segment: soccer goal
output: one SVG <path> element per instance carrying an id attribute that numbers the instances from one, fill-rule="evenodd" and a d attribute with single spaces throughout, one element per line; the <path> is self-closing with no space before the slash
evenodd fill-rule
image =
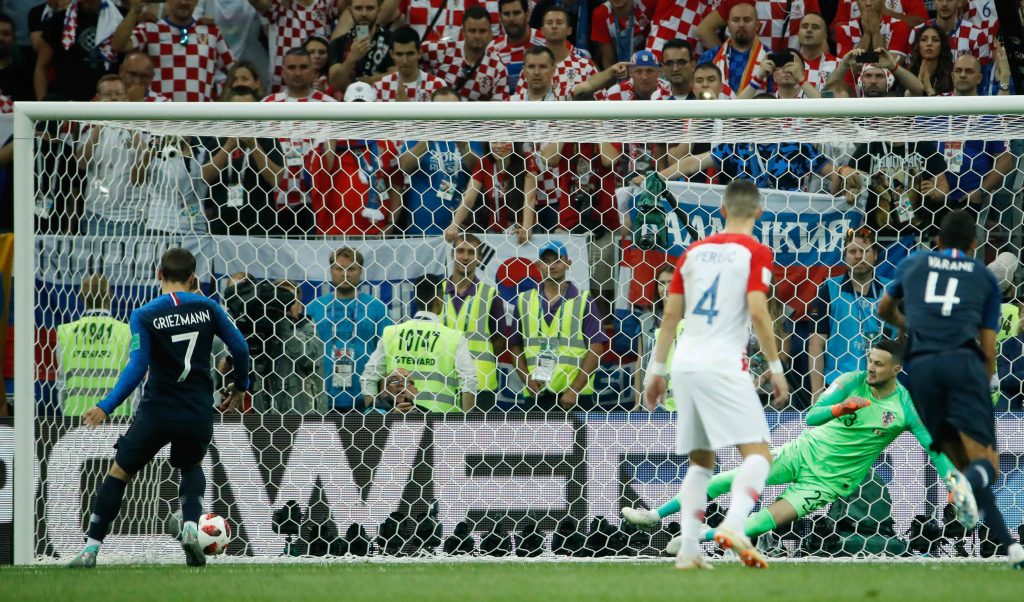
<path id="1" fill-rule="evenodd" d="M 160 294 L 156 273 L 162 251 L 179 245 L 195 253 L 200 292 L 221 302 L 246 336 L 253 355 L 255 385 L 242 414 L 218 416 L 204 466 L 208 481 L 203 510 L 225 516 L 233 534 L 224 559 L 270 561 L 295 555 L 442 558 L 468 554 L 549 558 L 659 555 L 679 529 L 673 516 L 649 533 L 619 522 L 622 507 L 656 509 L 676 494 L 688 463 L 675 452 L 675 416 L 670 402 L 648 410 L 638 395 L 672 265 L 690 243 L 722 229 L 722 185 L 736 177 L 756 180 L 765 204 L 756 235 L 774 250 L 773 314 L 793 395 L 785 406 L 774 407 L 756 344 L 749 351 L 750 368 L 778 447 L 806 432 L 805 413 L 841 374 L 865 369 L 867 353 L 878 340 L 891 336 L 874 314 L 874 300 L 902 257 L 931 242 L 946 211 L 967 206 L 978 218 L 978 253 L 997 271 L 1006 292 L 1002 340 L 1019 355 L 1007 358 L 1002 390 L 994 397 L 1002 457 L 997 499 L 1013 531 L 1024 516 L 1024 417 L 1019 376 L 1024 101 L 1020 97 L 658 102 L 437 103 L 17 103 L 15 113 L 14 418 L 0 418 L 0 466 L 14 466 L 0 484 L 1 555 L 21 564 L 64 562 L 79 551 L 93 496 L 140 401 L 135 397 L 95 430 L 80 427 L 80 416 L 110 389 L 130 350 L 127 323 L 132 310 Z M 981 556 L 993 551 L 983 530 L 965 534 L 949 521 L 943 484 L 899 413 L 886 413 L 863 437 L 889 441 L 863 482 L 842 483 L 841 497 L 760 539 L 773 556 L 834 558 L 864 553 L 886 557 Z M 465 334 L 478 395 L 444 406 L 444 393 L 396 367 L 365 383 L 363 371 L 384 327 L 410 319 L 427 274 L 445 277 L 441 321 Z M 123 508 L 104 545 L 101 562 L 177 562 L 177 482 L 166 449 L 130 483 Z M 214 349 L 213 380 L 219 386 L 230 368 L 224 350 Z M 545 312 L 538 291 L 562 299 L 542 325 L 528 316 Z M 539 377 L 536 359 L 549 352 L 559 357 L 553 376 Z M 720 454 L 720 471 L 737 465 L 733 450 Z M 786 488 L 773 484 L 762 498 L 766 505 Z M 471 379 L 463 374 L 451 393 L 465 393 Z"/>

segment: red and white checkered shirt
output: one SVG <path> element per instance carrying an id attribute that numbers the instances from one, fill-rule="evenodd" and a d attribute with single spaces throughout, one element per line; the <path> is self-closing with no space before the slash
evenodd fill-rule
<path id="1" fill-rule="evenodd" d="M 891 52 L 898 53 L 909 56 L 910 52 L 909 38 L 910 30 L 906 23 L 887 16 L 882 16 L 880 30 L 882 36 Z M 862 32 L 859 20 L 851 20 L 838 26 L 836 32 L 836 47 L 838 56 L 843 57 L 860 43 Z"/>
<path id="2" fill-rule="evenodd" d="M 968 6 L 964 18 L 973 24 L 985 30 L 989 35 L 989 40 L 994 40 L 999 30 L 998 23 L 998 17 L 995 5 L 995 0 L 969 0 Z"/>
<path id="3" fill-rule="evenodd" d="M 925 20 L 929 17 L 927 8 L 925 4 L 924 0 L 884 0 L 885 8 L 898 13 L 915 16 Z M 861 13 L 856 0 L 839 0 L 836 13 L 832 23 L 835 24 L 840 24 L 850 20 L 860 19 Z"/>
<path id="4" fill-rule="evenodd" d="M 821 13 L 818 0 L 757 0 L 756 3 L 749 0 L 726 0 L 716 9 L 724 21 L 728 22 L 730 12 L 735 5 L 744 3 L 755 5 L 760 27 L 759 35 L 763 44 L 769 51 L 800 47 L 798 39 L 800 21 L 806 13 Z"/>
<path id="5" fill-rule="evenodd" d="M 548 143 L 523 143 L 522 150 L 526 165 L 526 169 L 536 177 L 536 207 L 540 208 L 546 205 L 566 203 L 572 177 L 570 161 L 567 156 L 566 147 L 570 144 L 562 142 L 557 163 L 545 165 L 540 156 L 540 149 Z"/>
<path id="6" fill-rule="evenodd" d="M 166 19 L 156 22 L 144 22 L 137 25 L 133 32 L 133 43 L 136 48 L 152 57 L 156 66 L 152 90 L 178 102 L 201 102 L 215 99 L 219 88 L 226 78 L 226 70 L 235 60 L 216 25 L 194 22 L 185 28 L 170 24 Z"/>
<path id="7" fill-rule="evenodd" d="M 806 69 L 807 82 L 820 91 L 823 90 L 828 79 L 831 75 L 838 67 L 840 60 L 836 57 L 824 51 L 820 56 L 815 59 L 807 59 L 805 63 Z"/>
<path id="8" fill-rule="evenodd" d="M 398 10 L 400 15 L 404 16 L 407 24 L 417 31 L 423 42 L 440 40 L 446 38 L 453 40 L 461 40 L 461 28 L 465 9 L 481 4 L 491 16 L 492 30 L 496 33 L 499 13 L 497 0 L 399 0 Z M 434 16 L 437 10 L 445 11 L 437 20 L 431 32 L 426 32 L 426 27 L 434 20 Z"/>
<path id="9" fill-rule="evenodd" d="M 629 79 L 618 83 L 603 91 L 600 91 L 595 95 L 598 100 L 621 101 L 627 101 L 634 100 L 636 96 L 632 79 Z M 658 79 L 658 86 L 653 92 L 648 100 L 665 100 L 669 99 L 673 96 L 670 85 L 664 80 Z"/>
<path id="10" fill-rule="evenodd" d="M 595 9 L 592 16 L 591 42 L 596 43 L 603 43 L 612 45 L 613 51 L 617 51 L 617 43 L 615 37 L 616 31 L 628 27 L 628 19 L 624 20 L 618 19 L 614 13 L 610 2 L 606 1 Z M 634 6 L 632 40 L 630 55 L 634 52 L 645 49 L 651 31 L 652 21 L 655 15 L 655 2 L 651 0 L 633 0 Z M 621 61 L 629 60 L 631 57 L 617 57 Z"/>
<path id="11" fill-rule="evenodd" d="M 471 68 L 472 64 L 467 61 L 463 52 L 463 43 L 455 40 L 445 40 L 423 44 L 420 65 L 423 70 L 444 80 L 447 85 L 469 100 L 488 100 L 492 98 L 496 78 L 489 73 L 508 74 L 505 69 L 498 69 L 493 66 L 489 67 L 488 74 L 484 73 L 482 69 L 487 59 L 486 53 L 477 67 L 468 77 L 462 76 L 460 84 L 460 73 Z"/>
<path id="12" fill-rule="evenodd" d="M 284 56 L 287 51 L 299 47 L 310 37 L 314 35 L 329 36 L 339 15 L 337 0 L 312 0 L 308 6 L 294 0 L 287 2 L 280 0 L 270 0 L 267 8 L 261 15 L 267 22 L 267 33 L 270 62 L 273 67 L 273 73 L 271 79 L 271 90 L 276 91 L 281 88 L 281 77 Z"/>
<path id="13" fill-rule="evenodd" d="M 421 46 L 420 66 L 423 71 L 445 80 L 448 86 L 454 88 L 461 70 L 466 63 L 462 47 L 462 42 L 452 39 L 427 42 Z"/>
<path id="14" fill-rule="evenodd" d="M 479 76 L 475 79 L 480 88 L 481 100 L 508 100 L 516 89 L 524 60 L 525 51 L 535 45 L 543 44 L 543 40 L 539 35 L 539 31 L 533 30 L 527 43 L 516 46 L 512 45 L 505 34 L 494 38 L 485 51 L 485 56 L 478 70 Z"/>
<path id="15" fill-rule="evenodd" d="M 419 102 L 429 102 L 433 92 L 447 86 L 445 80 L 420 70 L 418 80 L 411 84 L 406 84 L 406 93 L 410 101 Z M 388 74 L 373 84 L 379 102 L 385 102 L 396 101 L 400 84 L 398 71 Z"/>
<path id="16" fill-rule="evenodd" d="M 8 114 L 13 112 L 13 101 L 7 96 L 1 93 L 0 94 L 0 114 Z"/>
<path id="17" fill-rule="evenodd" d="M 322 151 L 324 140 L 280 138 L 279 141 L 285 163 L 280 184 L 275 200 L 277 207 L 309 204 L 313 183 L 314 165 L 319 165 L 319 155 Z M 336 102 L 335 98 L 314 89 L 307 97 L 298 98 L 289 96 L 286 90 L 271 94 L 264 98 L 262 102 Z"/>
<path id="18" fill-rule="evenodd" d="M 950 47 L 954 55 L 954 59 L 964 54 L 970 54 L 976 56 L 984 66 L 992 62 L 992 49 L 988 32 L 984 29 L 973 24 L 962 18 L 952 32 L 946 32 L 948 37 Z M 920 32 L 927 26 L 937 26 L 934 18 L 918 26 L 911 31 L 909 42 L 912 48 Z"/>
<path id="19" fill-rule="evenodd" d="M 593 62 L 573 47 L 566 58 L 559 63 L 555 68 L 552 80 L 554 89 L 571 91 L 579 84 L 598 73 L 597 69 Z M 517 84 L 516 94 L 527 88 L 525 79 L 520 78 Z"/>
<path id="20" fill-rule="evenodd" d="M 169 102 L 172 100 L 165 96 L 156 92 L 149 90 L 143 100 L 145 102 Z"/>
<path id="21" fill-rule="evenodd" d="M 658 5 L 652 24 L 650 35 L 647 42 L 647 47 L 659 55 L 665 43 L 673 39 L 682 39 L 688 41 L 695 50 L 695 56 L 699 56 L 700 43 L 697 33 L 697 29 L 703 18 L 718 6 L 721 0 L 662 0 Z"/>

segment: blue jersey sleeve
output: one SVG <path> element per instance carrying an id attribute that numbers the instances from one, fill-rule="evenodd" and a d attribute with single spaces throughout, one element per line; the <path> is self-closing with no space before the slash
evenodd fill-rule
<path id="1" fill-rule="evenodd" d="M 150 335 L 144 324 L 143 307 L 133 311 L 129 322 L 131 337 L 129 360 L 114 387 L 97 405 L 109 416 L 125 401 L 140 384 L 148 371 L 151 356 L 150 351 Z"/>
<path id="2" fill-rule="evenodd" d="M 221 306 L 211 301 L 212 313 L 215 330 L 215 334 L 225 343 L 231 354 L 233 369 L 233 381 L 236 389 L 248 391 L 250 387 L 250 381 L 249 377 L 250 363 L 249 348 L 242 334 L 234 324 Z"/>
<path id="3" fill-rule="evenodd" d="M 999 331 L 1001 326 L 1002 314 L 1001 303 L 1002 305 L 1002 292 L 998 282 L 993 274 L 986 268 L 984 272 L 989 288 L 988 294 L 985 301 L 982 317 L 982 328 Z"/>
<path id="4" fill-rule="evenodd" d="M 895 273 L 892 280 L 886 287 L 886 293 L 895 300 L 901 300 L 904 296 L 904 286 L 903 281 L 907 266 L 910 262 L 914 260 L 914 256 L 912 255 L 905 258 L 897 265 Z"/>

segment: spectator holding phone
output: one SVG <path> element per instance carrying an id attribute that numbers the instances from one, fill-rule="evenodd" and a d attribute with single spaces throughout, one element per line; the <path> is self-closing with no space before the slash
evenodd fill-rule
<path id="1" fill-rule="evenodd" d="M 769 77 L 774 85 L 777 98 L 791 99 L 802 98 L 817 98 L 821 96 L 818 90 L 808 80 L 803 59 L 798 52 L 788 49 L 783 51 L 769 53 L 767 57 L 759 66 L 755 77 L 751 79 L 750 84 L 740 92 L 739 98 L 754 98 L 763 90 L 769 87 Z"/>
<path id="2" fill-rule="evenodd" d="M 377 0 L 351 0 L 351 12 L 354 23 L 353 28 L 331 42 L 328 59 L 329 66 L 328 79 L 333 89 L 339 92 L 343 92 L 352 81 L 361 81 L 371 85 L 393 70 L 394 64 L 391 53 L 391 33 L 377 24 L 379 10 Z"/>
<path id="3" fill-rule="evenodd" d="M 924 87 L 920 80 L 909 70 L 899 66 L 897 59 L 890 51 L 880 47 L 870 52 L 857 47 L 845 54 L 840 62 L 839 67 L 828 79 L 826 88 L 832 89 L 847 86 L 848 77 L 853 72 L 855 64 L 859 66 L 860 73 L 855 82 L 855 95 L 866 98 L 889 96 L 894 89 L 894 84 L 898 83 L 906 92 L 908 96 L 924 96 Z"/>

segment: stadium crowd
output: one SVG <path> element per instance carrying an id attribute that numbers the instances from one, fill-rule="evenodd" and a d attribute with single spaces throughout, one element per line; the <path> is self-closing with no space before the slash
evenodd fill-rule
<path id="1" fill-rule="evenodd" d="M 863 212 L 864 228 L 848 234 L 843 250 L 847 269 L 822 283 L 813 304 L 800 311 L 775 300 L 777 332 L 795 388 L 794 406 L 805 407 L 841 373 L 862 368 L 869 342 L 886 335 L 873 309 L 899 258 L 930 240 L 942 215 L 964 207 L 977 214 L 986 254 L 1005 284 L 1001 407 L 1019 409 L 1024 403 L 1024 366 L 1018 281 L 1021 229 L 1016 191 L 1024 140 L 811 145 L 806 143 L 657 144 L 275 139 L 153 136 L 113 128 L 50 124 L 39 132 L 39 155 L 48 163 L 37 183 L 42 232 L 104 236 L 201 233 L 255 236 L 441 236 L 452 245 L 452 265 L 445 279 L 416 288 L 423 315 L 463 332 L 474 370 L 459 362 L 459 382 L 429 391 L 437 399 L 449 390 L 476 393 L 471 400 L 446 403 L 452 409 L 501 407 L 496 365 L 506 362 L 528 395 L 512 407 L 531 409 L 633 409 L 633 402 L 600 403 L 594 374 L 644 357 L 651 347 L 670 265 L 658 269 L 646 303 L 617 316 L 610 311 L 617 240 L 634 236 L 635 199 L 653 171 L 666 179 L 722 184 L 737 178 L 754 180 L 763 190 L 833 193 Z M 25 23 L 0 14 L 0 111 L 21 100 L 176 102 L 432 102 L 637 100 L 1002 95 L 1015 93 L 992 4 L 978 0 L 610 0 L 599 2 L 576 0 L 259 0 L 239 1 L 50 0 L 31 9 Z M 342 244 L 326 263 L 337 292 L 303 301 L 294 282 L 269 283 L 236 273 L 225 297 L 236 320 L 261 307 L 248 321 L 262 387 L 253 398 L 254 411 L 430 410 L 402 367 L 392 370 L 381 343 L 391 320 L 381 302 L 359 291 L 364 263 L 359 252 Z M 535 258 L 540 290 L 505 301 L 477 279 L 479 238 L 474 233 L 505 233 L 523 244 L 537 233 L 556 235 Z M 569 255 L 557 236 L 584 233 L 591 242 L 591 282 L 568 282 Z M 92 275 L 82 294 L 88 311 L 109 311 L 108 286 Z M 540 383 L 531 372 L 553 356 L 553 373 Z M 751 348 L 751 372 L 763 385 L 765 368 Z M 563 341 L 556 350 L 539 347 L 541 336 Z M 14 160 L 10 144 L 0 151 L 0 167 Z M 17 47 L 16 33 L 30 31 L 30 46 Z M 10 228 L 12 202 L 6 201 L 3 227 Z"/>

